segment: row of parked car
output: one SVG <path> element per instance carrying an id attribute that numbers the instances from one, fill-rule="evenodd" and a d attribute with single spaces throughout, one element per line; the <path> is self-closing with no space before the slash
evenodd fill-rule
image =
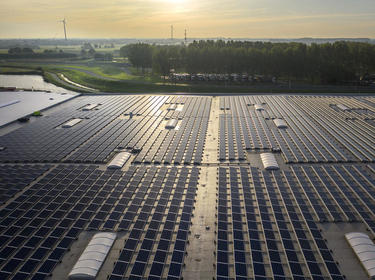
<path id="1" fill-rule="evenodd" d="M 269 82 L 276 83 L 276 77 L 271 76 L 259 75 L 238 74 L 234 73 L 230 74 L 209 74 L 205 73 L 205 74 L 200 73 L 200 74 L 177 73 L 176 73 L 172 73 L 169 75 L 169 79 L 176 82 L 185 81 L 211 81 L 246 82 Z"/>

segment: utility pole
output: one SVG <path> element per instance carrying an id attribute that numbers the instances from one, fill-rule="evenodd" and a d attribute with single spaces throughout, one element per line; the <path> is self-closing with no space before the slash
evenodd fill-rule
<path id="1" fill-rule="evenodd" d="M 185 28 L 184 36 L 185 46 L 187 43 L 187 32 Z"/>
<path id="2" fill-rule="evenodd" d="M 173 25 L 171 25 L 171 40 L 173 40 Z"/>

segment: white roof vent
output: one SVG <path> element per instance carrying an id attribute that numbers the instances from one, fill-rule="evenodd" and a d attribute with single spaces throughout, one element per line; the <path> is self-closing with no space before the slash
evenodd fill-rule
<path id="1" fill-rule="evenodd" d="M 342 104 L 337 104 L 337 107 L 342 110 L 345 111 L 351 110 L 348 108 L 348 107 Z"/>
<path id="2" fill-rule="evenodd" d="M 359 232 L 345 233 L 345 237 L 351 247 L 355 253 L 371 279 L 375 279 L 375 246 L 374 244 L 367 234 Z"/>
<path id="3" fill-rule="evenodd" d="M 259 111 L 264 110 L 264 108 L 262 104 L 256 104 L 254 105 L 255 109 L 255 110 Z"/>
<path id="4" fill-rule="evenodd" d="M 70 128 L 79 123 L 83 120 L 82 119 L 76 118 L 77 119 L 72 119 L 64 124 L 63 123 L 62 128 Z"/>
<path id="5" fill-rule="evenodd" d="M 176 104 L 171 104 L 168 108 L 167 110 L 176 110 L 177 106 Z"/>
<path id="6" fill-rule="evenodd" d="M 69 274 L 69 279 L 72 280 L 95 279 L 109 252 L 116 238 L 116 233 L 111 233 L 106 232 L 95 234 L 86 248 L 74 266 L 72 270 Z"/>
<path id="7" fill-rule="evenodd" d="M 109 164 L 108 167 L 110 169 L 118 169 L 122 168 L 126 161 L 130 158 L 131 154 L 132 153 L 126 152 L 119 152 Z"/>
<path id="8" fill-rule="evenodd" d="M 287 128 L 287 126 L 286 122 L 282 119 L 275 119 L 273 120 L 275 124 L 277 127 L 278 128 Z"/>
<path id="9" fill-rule="evenodd" d="M 90 104 L 88 105 L 83 108 L 82 107 L 82 111 L 88 111 L 92 110 L 98 106 L 100 104 Z"/>
<path id="10" fill-rule="evenodd" d="M 174 129 L 176 127 L 178 120 L 176 119 L 170 119 L 167 123 L 165 127 L 167 129 Z"/>
<path id="11" fill-rule="evenodd" d="M 269 153 L 264 153 L 260 154 L 263 165 L 266 170 L 274 170 L 279 169 L 279 166 L 274 155 L 275 154 Z"/>

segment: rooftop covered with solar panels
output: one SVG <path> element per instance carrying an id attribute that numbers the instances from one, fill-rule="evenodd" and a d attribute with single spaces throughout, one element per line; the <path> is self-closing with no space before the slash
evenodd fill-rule
<path id="1" fill-rule="evenodd" d="M 14 122 L 0 128 L 0 279 L 97 279 L 101 280 L 138 279 L 298 279 L 365 280 L 373 276 L 375 225 L 375 97 L 355 95 L 240 95 L 214 96 L 182 95 L 123 95 L 93 94 L 78 96 L 42 111 L 42 116 L 30 116 L 27 122 Z"/>

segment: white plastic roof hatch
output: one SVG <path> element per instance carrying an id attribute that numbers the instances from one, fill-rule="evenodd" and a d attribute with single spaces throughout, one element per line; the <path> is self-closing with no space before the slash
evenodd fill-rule
<path id="1" fill-rule="evenodd" d="M 82 254 L 78 260 L 69 274 L 69 280 L 90 280 L 95 279 L 109 252 L 116 238 L 116 233 L 104 232 L 95 234 Z"/>
<path id="2" fill-rule="evenodd" d="M 168 129 L 174 129 L 176 127 L 178 120 L 174 119 L 170 119 L 166 125 L 165 128 Z"/>
<path id="3" fill-rule="evenodd" d="M 84 111 L 89 111 L 97 107 L 99 104 L 90 104 L 88 105 L 81 109 Z"/>
<path id="4" fill-rule="evenodd" d="M 273 120 L 275 124 L 278 128 L 287 128 L 287 124 L 286 124 L 285 120 L 281 119 L 275 119 Z"/>
<path id="5" fill-rule="evenodd" d="M 109 164 L 107 168 L 112 169 L 118 169 L 122 168 L 126 161 L 130 158 L 131 154 L 132 153 L 126 152 L 121 152 L 117 154 Z"/>
<path id="6" fill-rule="evenodd" d="M 254 105 L 255 109 L 255 110 L 259 111 L 264 110 L 264 106 L 263 108 L 262 104 L 256 104 Z"/>
<path id="7" fill-rule="evenodd" d="M 375 279 L 375 246 L 374 244 L 367 234 L 359 232 L 345 233 L 345 237 L 351 247 L 355 253 L 371 279 Z"/>
<path id="8" fill-rule="evenodd" d="M 62 128 L 70 128 L 82 121 L 82 119 L 76 118 L 77 119 L 72 119 L 64 124 L 63 123 Z"/>
<path id="9" fill-rule="evenodd" d="M 279 169 L 279 166 L 274 155 L 275 154 L 269 153 L 264 153 L 260 154 L 263 165 L 266 170 L 274 170 Z"/>

